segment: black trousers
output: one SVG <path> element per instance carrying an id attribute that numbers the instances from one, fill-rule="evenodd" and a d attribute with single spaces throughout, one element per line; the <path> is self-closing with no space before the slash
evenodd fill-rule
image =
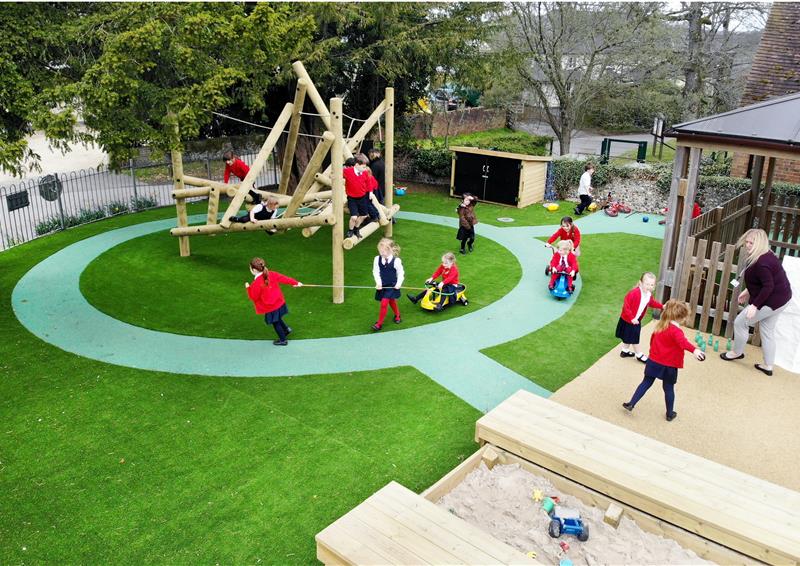
<path id="1" fill-rule="evenodd" d="M 585 209 L 591 204 L 593 200 L 590 195 L 585 195 L 579 194 L 580 202 L 576 208 L 577 214 L 582 214 Z"/>

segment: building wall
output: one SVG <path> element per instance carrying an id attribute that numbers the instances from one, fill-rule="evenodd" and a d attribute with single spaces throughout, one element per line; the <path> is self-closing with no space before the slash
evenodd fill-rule
<path id="1" fill-rule="evenodd" d="M 767 23 L 749 73 L 740 106 L 746 106 L 769 99 L 800 91 L 800 13 L 800 2 L 774 2 L 771 8 Z M 778 160 L 776 164 L 775 180 L 787 182 L 800 183 L 800 161 Z M 732 176 L 746 177 L 749 156 L 736 154 L 734 158 L 731 172 Z"/>

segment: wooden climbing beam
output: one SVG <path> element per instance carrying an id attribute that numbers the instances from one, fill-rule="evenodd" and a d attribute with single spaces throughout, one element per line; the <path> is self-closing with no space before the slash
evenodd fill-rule
<path id="1" fill-rule="evenodd" d="M 288 137 L 284 153 L 279 184 L 278 194 L 286 194 L 288 189 L 288 185 L 291 175 L 292 164 L 294 159 L 301 120 L 301 114 L 304 104 L 307 88 L 307 80 L 300 78 L 297 83 Z"/>
<path id="2" fill-rule="evenodd" d="M 293 196 L 284 213 L 284 217 L 289 217 L 294 216 L 308 190 L 314 181 L 316 175 L 330 149 L 334 139 L 334 135 L 329 130 L 322 134 L 322 139 L 315 150 L 296 188 Z"/>
<path id="3" fill-rule="evenodd" d="M 249 171 L 245 178 L 241 182 L 238 190 L 224 214 L 220 224 L 223 228 L 229 228 L 231 225 L 231 217 L 235 215 L 241 207 L 249 190 L 254 186 L 254 183 L 275 146 L 284 128 L 291 117 L 293 106 L 291 103 L 287 103 L 272 128 L 272 129 Z"/>
<path id="4" fill-rule="evenodd" d="M 301 228 L 309 226 L 324 225 L 332 225 L 336 223 L 336 220 L 332 214 L 326 215 L 311 215 L 302 217 L 284 218 L 265 220 L 256 222 L 234 223 L 227 229 L 218 224 L 208 225 L 197 225 L 175 228 L 170 231 L 171 235 L 180 237 L 205 234 L 214 234 L 224 232 L 239 232 L 243 231 L 276 230 L 292 228 Z"/>

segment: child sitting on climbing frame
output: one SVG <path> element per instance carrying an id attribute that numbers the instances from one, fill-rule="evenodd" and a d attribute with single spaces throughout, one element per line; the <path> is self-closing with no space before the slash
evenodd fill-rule
<path id="1" fill-rule="evenodd" d="M 391 307 L 394 314 L 394 323 L 399 324 L 402 320 L 396 299 L 401 296 L 400 289 L 404 280 L 404 268 L 399 257 L 400 247 L 392 240 L 388 238 L 382 238 L 378 243 L 377 247 L 379 255 L 375 257 L 373 264 L 373 275 L 376 287 L 375 300 L 380 301 L 379 317 L 376 323 L 372 325 L 372 330 L 377 331 L 381 330 L 388 308 Z"/>
<path id="2" fill-rule="evenodd" d="M 358 227 L 369 217 L 368 200 L 368 192 L 367 178 L 364 172 L 367 167 L 368 161 L 366 156 L 359 153 L 354 156 L 355 160 L 355 164 L 351 167 L 346 167 L 342 170 L 345 183 L 345 190 L 347 197 L 347 204 L 350 215 L 350 218 L 346 237 L 361 237 Z"/>
<path id="3" fill-rule="evenodd" d="M 437 278 L 442 277 L 442 281 L 435 284 L 438 290 L 438 300 L 434 310 L 441 311 L 444 307 L 455 303 L 457 294 L 465 288 L 459 282 L 459 272 L 457 267 L 455 254 L 451 252 L 447 252 L 442 256 L 440 265 L 426 282 L 428 284 L 433 284 Z M 415 304 L 422 299 L 428 291 L 426 290 L 416 295 L 408 294 L 407 296 L 411 302 Z"/>
<path id="4" fill-rule="evenodd" d="M 262 221 L 274 218 L 278 210 L 278 200 L 273 197 L 269 197 L 261 195 L 261 202 L 250 209 L 249 213 L 236 217 L 231 217 L 231 222 L 241 223 Z M 268 235 L 274 234 L 277 230 L 274 229 L 266 231 Z"/>
<path id="5" fill-rule="evenodd" d="M 567 282 L 568 290 L 571 294 L 574 290 L 573 280 L 579 269 L 576 257 L 572 250 L 573 250 L 572 240 L 561 240 L 558 245 L 557 253 L 554 254 L 549 265 L 549 269 L 551 277 L 549 285 L 551 292 L 555 287 L 560 272 L 567 273 Z"/>

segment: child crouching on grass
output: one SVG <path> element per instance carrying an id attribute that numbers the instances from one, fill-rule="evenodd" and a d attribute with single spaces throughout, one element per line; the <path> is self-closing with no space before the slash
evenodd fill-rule
<path id="1" fill-rule="evenodd" d="M 622 342 L 623 347 L 620 353 L 620 357 L 634 357 L 642 363 L 646 363 L 648 357 L 639 349 L 641 322 L 649 308 L 662 309 L 663 305 L 651 297 L 656 284 L 656 276 L 650 272 L 644 272 L 636 286 L 626 294 L 615 334 Z"/>
<path id="2" fill-rule="evenodd" d="M 685 303 L 671 298 L 664 306 L 662 314 L 650 341 L 650 355 L 646 362 L 643 381 L 639 385 L 630 400 L 622 404 L 627 411 L 632 411 L 635 406 L 657 379 L 661 380 L 664 393 L 666 409 L 666 420 L 671 421 L 675 419 L 677 414 L 674 410 L 675 395 L 674 390 L 678 375 L 678 369 L 683 367 L 684 350 L 691 352 L 698 361 L 702 361 L 706 358 L 701 350 L 687 340 L 679 324 L 685 321 L 689 315 L 689 309 Z"/>
<path id="3" fill-rule="evenodd" d="M 246 282 L 245 286 L 249 298 L 254 304 L 256 312 L 264 315 L 265 324 L 272 325 L 278 336 L 277 340 L 273 341 L 273 345 L 284 346 L 288 344 L 287 337 L 293 330 L 281 319 L 289 313 L 284 297 L 280 288 L 280 284 L 289 284 L 295 287 L 303 287 L 301 282 L 274 271 L 269 271 L 263 259 L 256 257 L 250 261 L 250 271 L 254 278 L 252 283 Z"/>

